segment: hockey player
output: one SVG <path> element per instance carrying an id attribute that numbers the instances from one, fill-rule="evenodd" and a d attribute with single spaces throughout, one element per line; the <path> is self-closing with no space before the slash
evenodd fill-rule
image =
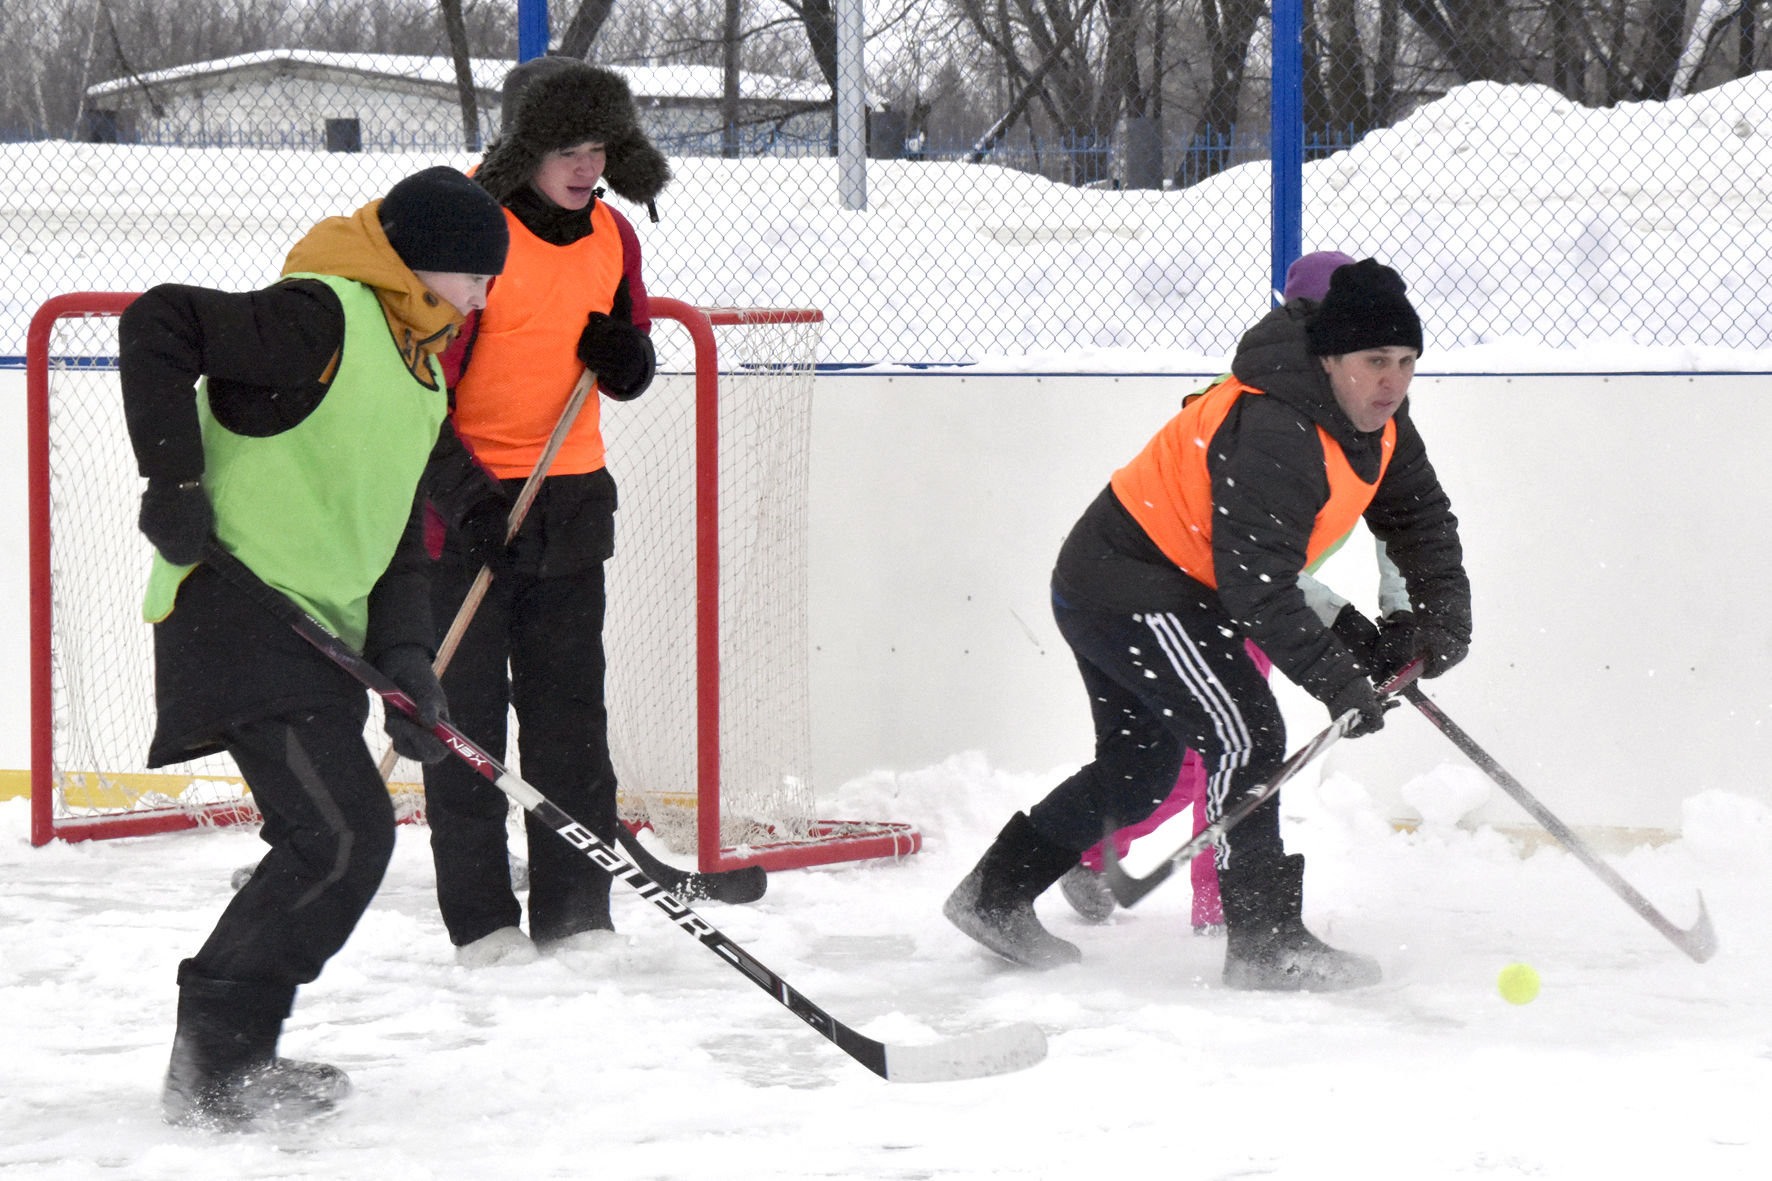
<path id="1" fill-rule="evenodd" d="M 1422 342 L 1421 324 L 1397 273 L 1370 259 L 1335 270 L 1322 303 L 1278 307 L 1243 336 L 1229 377 L 1189 402 L 1089 507 L 1062 546 L 1053 577 L 1054 617 L 1078 660 L 1096 726 L 1095 758 L 1026 813 L 1017 813 L 944 905 L 948 919 L 983 945 L 1020 964 L 1048 968 L 1080 960 L 1079 949 L 1042 928 L 1032 903 L 1108 830 L 1146 817 L 1170 791 L 1186 748 L 1198 749 L 1208 772 L 1209 815 L 1271 777 L 1285 757 L 1285 728 L 1271 691 L 1243 648 L 1247 638 L 1335 715 L 1356 711 L 1353 737 L 1380 729 L 1385 712 L 1366 667 L 1308 606 L 1297 577 L 1363 518 L 1404 576 L 1413 610 L 1412 652 L 1435 677 L 1464 658 L 1470 637 L 1469 590 L 1454 518 L 1404 402 Z M 1219 863 L 1227 939 L 1224 981 L 1236 988 L 1329 990 L 1370 984 L 1381 976 L 1375 961 L 1323 945 L 1302 923 L 1303 859 L 1283 852 L 1276 797 L 1251 814 L 1224 841 Z"/>
<path id="2" fill-rule="evenodd" d="M 506 82 L 504 130 L 474 174 L 502 207 L 513 240 L 509 264 L 444 360 L 451 377 L 453 435 L 467 447 L 441 448 L 433 470 L 434 497 L 448 529 L 433 585 L 435 623 L 447 627 L 483 564 L 491 563 L 496 576 L 443 677 L 457 723 L 503 759 L 508 710 L 517 710 L 523 774 L 576 819 L 610 841 L 617 823 L 616 782 L 607 744 L 602 631 L 605 603 L 603 562 L 613 554 L 616 484 L 606 466 L 595 397 L 580 412 L 510 548 L 504 542 L 510 508 L 541 454 L 582 369 L 596 373 L 600 392 L 625 401 L 645 391 L 656 368 L 638 240 L 625 218 L 599 198 L 602 183 L 634 202 L 651 202 L 669 181 L 669 167 L 641 130 L 634 101 L 621 75 L 566 57 L 541 57 L 518 66 Z M 524 935 L 507 852 L 507 797 L 467 767 L 445 764 L 424 771 L 440 911 L 460 963 L 476 966 L 533 960 L 539 943 L 559 948 L 611 928 L 609 875 L 527 816 L 529 933 Z"/>
<path id="3" fill-rule="evenodd" d="M 1381 621 L 1376 626 L 1348 601 L 1306 573 L 1299 576 L 1299 586 L 1313 610 L 1370 669 L 1375 680 L 1385 681 L 1408 662 L 1412 623 L 1403 577 L 1378 543 L 1377 560 L 1380 577 L 1378 593 Z M 1193 835 L 1198 835 L 1209 823 L 1206 769 L 1198 751 L 1188 749 L 1173 791 L 1146 820 L 1121 828 L 1114 836 L 1116 854 L 1124 859 L 1133 841 L 1151 832 L 1187 807 L 1193 807 Z M 1085 851 L 1076 865 L 1059 880 L 1064 898 L 1089 922 L 1105 922 L 1117 905 L 1102 875 L 1103 855 L 1100 843 Z M 1193 930 L 1200 935 L 1222 934 L 1224 920 L 1216 867 L 1217 848 L 1207 848 L 1190 862 Z M 1281 302 L 1322 301 L 1334 270 L 1357 261 L 1341 251 L 1319 251 L 1303 255 L 1288 267 Z M 1253 642 L 1245 642 L 1245 650 L 1265 678 L 1272 665 Z"/>
<path id="4" fill-rule="evenodd" d="M 162 1100 L 168 1122 L 218 1130 L 242 1130 L 324 1114 L 350 1093 L 347 1076 L 334 1066 L 279 1058 L 277 1042 L 299 986 L 311 982 L 350 935 L 381 881 L 395 841 L 393 805 L 362 737 L 369 706 L 364 688 L 210 567 L 198 564 L 210 535 L 260 577 L 331 628 L 407 691 L 427 724 L 444 715 L 445 698 L 433 674 L 421 477 L 447 409 L 438 354 L 503 265 L 509 234 L 495 201 L 460 173 L 440 166 L 406 178 L 352 215 L 321 221 L 290 250 L 281 282 L 248 294 L 163 284 L 137 298 L 120 321 L 120 370 L 127 422 L 140 472 L 148 479 L 138 523 L 156 549 L 143 612 L 154 625 L 157 725 L 147 763 L 158 768 L 225 748 L 237 763 L 262 814 L 267 855 L 231 901 L 202 947 L 178 968 L 177 1028 Z M 396 712 L 386 723 L 395 748 L 415 759 L 441 758 L 445 748 L 425 730 Z"/>

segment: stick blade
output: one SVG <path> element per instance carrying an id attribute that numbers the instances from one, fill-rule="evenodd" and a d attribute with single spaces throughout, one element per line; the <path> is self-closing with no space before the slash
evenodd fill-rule
<path id="1" fill-rule="evenodd" d="M 753 865 L 730 870 L 687 875 L 680 890 L 674 891 L 687 900 L 705 899 L 730 904 L 747 904 L 761 899 L 767 891 L 767 871 L 761 866 Z"/>
<path id="2" fill-rule="evenodd" d="M 1701 893 L 1698 893 L 1699 917 L 1692 927 L 1684 931 L 1676 942 L 1695 962 L 1704 963 L 1714 956 L 1719 947 L 1711 918 Z"/>
<path id="3" fill-rule="evenodd" d="M 1175 863 L 1173 859 L 1163 861 L 1143 878 L 1135 877 L 1123 868 L 1116 851 L 1111 831 L 1102 843 L 1103 877 L 1117 903 L 1124 908 L 1130 908 L 1167 879 L 1174 871 Z"/>
<path id="4" fill-rule="evenodd" d="M 906 1046 L 890 1045 L 885 1047 L 885 1079 L 897 1083 L 918 1083 L 956 1081 L 995 1076 L 1029 1068 L 1047 1057 L 1047 1043 L 1044 1033 L 1034 1024 L 1022 1022 L 925 1045 Z"/>
<path id="5" fill-rule="evenodd" d="M 665 862 L 646 849 L 637 836 L 624 825 L 616 833 L 623 857 L 643 874 L 679 898 L 687 901 L 708 900 L 736 904 L 747 904 L 762 899 L 767 889 L 767 872 L 760 864 L 704 873 L 681 869 Z"/>

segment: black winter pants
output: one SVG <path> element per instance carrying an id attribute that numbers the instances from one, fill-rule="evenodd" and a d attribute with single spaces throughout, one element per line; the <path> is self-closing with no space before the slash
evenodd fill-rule
<path id="1" fill-rule="evenodd" d="M 1205 599 L 1178 610 L 1142 613 L 1077 608 L 1053 594 L 1057 626 L 1072 649 L 1089 696 L 1096 737 L 1095 758 L 1054 789 L 1027 813 L 1038 831 L 1050 841 L 1081 852 L 1103 839 L 1104 833 L 1147 818 L 1172 791 L 1187 748 L 1200 752 L 1208 774 L 1208 816 L 1216 821 L 1230 801 L 1270 778 L 1285 758 L 1285 727 L 1271 689 L 1244 649 L 1244 638 L 1214 600 Z M 1244 820 L 1218 849 L 1219 867 L 1275 863 L 1282 854 L 1276 796 Z"/>
<path id="2" fill-rule="evenodd" d="M 593 563 L 578 571 L 543 578 L 516 570 L 495 580 L 442 679 L 453 723 L 497 758 L 504 760 L 508 710 L 514 705 L 518 721 L 521 775 L 558 806 L 606 840 L 613 840 L 617 817 L 615 776 L 608 751 L 602 634 L 605 604 L 603 566 Z M 426 805 L 441 913 L 453 944 L 461 947 L 503 927 L 520 925 L 521 909 L 511 886 L 506 826 L 508 797 L 462 762 L 452 758 L 425 768 Z M 590 929 L 609 929 L 609 876 L 547 826 L 525 815 L 529 864 L 530 935 L 538 941 L 555 940 Z M 440 629 L 453 619 L 477 570 L 469 570 L 453 547 L 433 567 L 433 613 Z"/>
<path id="3" fill-rule="evenodd" d="M 241 724 L 222 734 L 264 817 L 261 837 L 271 848 L 248 881 L 232 898 L 201 950 L 185 965 L 188 972 L 215 980 L 293 987 L 315 980 L 326 961 L 342 947 L 378 889 L 393 851 L 396 822 L 391 799 L 362 737 L 369 704 L 361 691 L 331 707 Z"/>

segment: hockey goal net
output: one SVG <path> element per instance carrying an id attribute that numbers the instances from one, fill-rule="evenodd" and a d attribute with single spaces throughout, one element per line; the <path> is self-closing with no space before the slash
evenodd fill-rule
<path id="1" fill-rule="evenodd" d="M 645 396 L 631 403 L 603 403 L 604 431 L 621 494 L 616 557 L 609 564 L 607 697 L 624 821 L 652 827 L 675 852 L 692 853 L 703 871 L 751 864 L 781 868 L 915 852 L 921 838 L 908 824 L 820 820 L 812 787 L 807 616 L 807 508 L 812 378 L 822 313 L 798 309 L 703 308 L 656 297 L 652 302 L 661 375 Z M 225 755 L 152 771 L 142 765 L 154 725 L 151 628 L 141 622 L 140 603 L 151 550 L 134 525 L 141 487 L 124 423 L 116 366 L 117 319 L 133 294 L 80 292 L 47 301 L 32 320 L 27 347 L 31 618 L 32 842 L 118 837 L 258 819 L 238 771 Z M 423 816 L 416 765 L 401 762 L 390 785 L 405 817 Z M 378 707 L 365 735 L 378 756 L 385 747 Z"/>

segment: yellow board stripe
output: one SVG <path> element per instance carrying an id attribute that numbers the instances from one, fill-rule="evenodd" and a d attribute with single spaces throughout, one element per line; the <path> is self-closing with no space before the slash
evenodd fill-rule
<path id="1" fill-rule="evenodd" d="M 69 807 L 126 810 L 144 796 L 155 795 L 176 800 L 195 785 L 227 785 L 245 795 L 247 791 L 244 780 L 237 776 L 200 775 L 172 772 L 78 773 L 63 772 L 63 798 Z M 31 774 L 25 770 L 0 770 L 0 799 L 22 798 L 30 796 Z M 673 809 L 693 809 L 698 801 L 694 792 L 663 793 L 652 800 L 653 804 Z M 422 792 L 422 782 L 415 780 L 396 780 L 389 783 L 390 793 L 396 795 Z M 622 804 L 639 804 L 624 792 L 620 794 Z"/>

